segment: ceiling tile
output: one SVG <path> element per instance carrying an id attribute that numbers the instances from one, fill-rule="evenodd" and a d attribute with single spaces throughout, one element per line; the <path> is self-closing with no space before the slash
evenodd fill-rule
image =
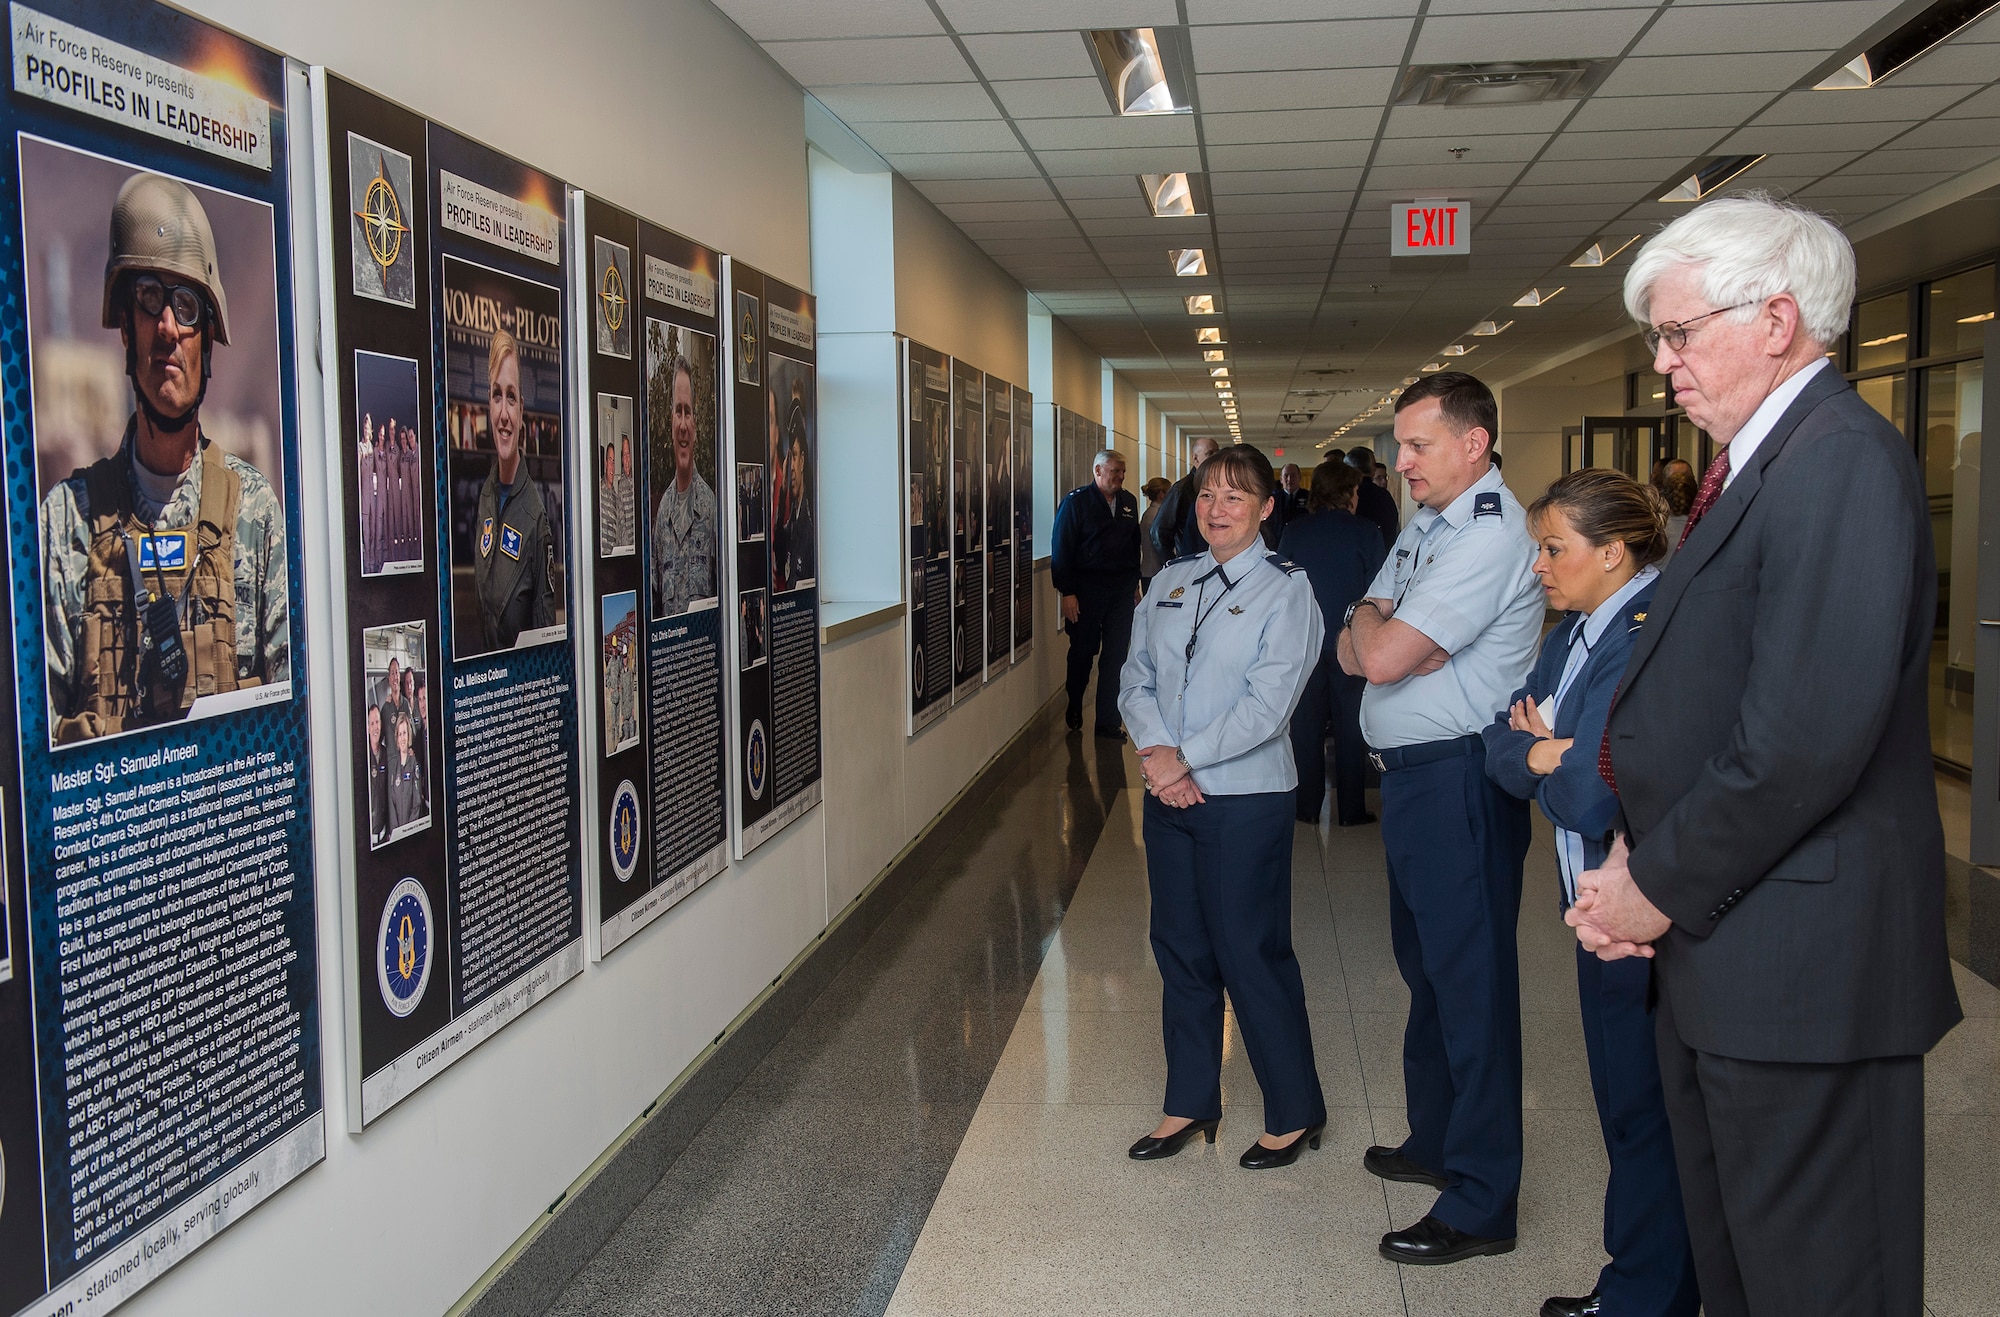
<path id="1" fill-rule="evenodd" d="M 1897 145 L 1907 147 L 1946 147 L 1989 148 L 2000 146 L 2000 117 L 1969 119 L 1938 119 L 1919 126 L 1897 139 Z M 1976 156 L 1965 160 L 1965 168 L 1984 163 L 1984 159 Z"/>
<path id="2" fill-rule="evenodd" d="M 1559 128 L 1575 107 L 1572 102 L 1556 102 L 1532 105 L 1483 108 L 1477 111 L 1439 106 L 1398 106 L 1391 113 L 1384 137 L 1450 137 L 1465 139 L 1484 134 L 1510 135 L 1528 133 L 1549 133 Z"/>
<path id="3" fill-rule="evenodd" d="M 1280 169 L 1218 173 L 1212 174 L 1209 180 L 1211 193 L 1216 197 L 1293 192 L 1315 192 L 1351 188 L 1358 183 L 1361 173 L 1359 168 L 1340 169 Z"/>
<path id="4" fill-rule="evenodd" d="M 1170 25 L 1178 21 L 1174 0 L 1012 0 L 1000 5 L 988 0 L 939 0 L 939 6 L 957 31 L 964 33 L 1042 31 L 1068 29 L 1116 28 Z M 829 0 L 813 0 L 826 5 Z M 842 0 L 835 7 L 851 2 Z"/>
<path id="5" fill-rule="evenodd" d="M 1786 95 L 1754 121 L 1758 124 L 1796 124 L 1861 123 L 1888 120 L 1920 120 L 1938 113 L 1965 96 L 1966 88 L 1953 86 L 1879 86 L 1865 91 L 1845 92 L 1802 91 Z"/>
<path id="6" fill-rule="evenodd" d="M 1192 29 L 1193 54 L 1199 71 L 1218 73 L 1275 70 L 1360 68 L 1400 64 L 1412 24 L 1406 19 L 1359 19 L 1330 21 L 1200 27 Z"/>
<path id="7" fill-rule="evenodd" d="M 925 180 L 914 185 L 935 204 L 988 201 L 1017 201 L 1049 199 L 1052 195 L 1046 183 L 1038 177 L 1021 179 Z"/>
<path id="8" fill-rule="evenodd" d="M 1770 102 L 1771 96 L 1763 91 L 1733 94 L 1626 96 L 1594 96 L 1582 107 L 1569 125 L 1569 130 L 1577 132 L 1707 127 L 1736 128 Z"/>
<path id="9" fill-rule="evenodd" d="M 1117 173 L 1111 174 L 1065 176 L 1054 181 L 1057 191 L 1066 198 L 1073 200 L 1088 198 L 1140 199 L 1141 195 L 1136 177 L 1131 174 Z"/>
<path id="10" fill-rule="evenodd" d="M 942 36 L 828 41 L 772 41 L 763 47 L 798 83 L 809 88 L 850 84 L 886 84 L 952 82 L 969 79 L 972 74 L 949 38 Z"/>
<path id="11" fill-rule="evenodd" d="M 1042 167 L 1053 177 L 1076 174 L 1095 175 L 1113 171 L 1129 171 L 1136 177 L 1132 187 L 1137 188 L 1136 175 L 1149 172 L 1194 171 L 1200 169 L 1200 156 L 1196 148 L 1182 147 L 1090 149 L 1086 150 L 1045 150 L 1036 152 Z"/>
<path id="12" fill-rule="evenodd" d="M 953 83 L 826 87 L 815 95 L 834 115 L 850 125 L 875 122 L 929 122 L 945 120 L 998 119 L 999 113 L 986 91 L 973 81 Z"/>
<path id="13" fill-rule="evenodd" d="M 1068 214 L 1060 201 L 1050 198 L 1045 200 L 958 202 L 937 203 L 940 211 L 957 224 L 1022 220 L 1061 220 L 1068 223 Z"/>
<path id="14" fill-rule="evenodd" d="M 1212 145 L 1207 153 L 1211 174 L 1238 171 L 1263 171 L 1290 168 L 1309 170 L 1360 166 L 1365 162 L 1370 144 L 1366 141 L 1344 141 L 1318 142 L 1307 141 L 1288 144 L 1244 145 Z"/>
<path id="15" fill-rule="evenodd" d="M 1352 198 L 1351 192 L 1344 190 L 1324 190 L 1311 192 L 1254 194 L 1248 196 L 1218 194 L 1214 199 L 1214 212 L 1219 223 L 1232 216 L 1244 215 L 1272 216 L 1295 213 L 1344 213 Z"/>
<path id="16" fill-rule="evenodd" d="M 1197 142 L 1193 115 L 1126 117 L 1113 116 L 1107 110 L 1091 117 L 1021 120 L 1019 127 L 1030 146 L 1038 151 L 1095 148 L 1177 146 L 1194 147 Z"/>
<path id="17" fill-rule="evenodd" d="M 990 80 L 1084 77 L 1095 78 L 1095 66 L 1078 30 L 1024 34 L 972 36 L 964 38 L 967 49 L 983 74 Z"/>
<path id="18" fill-rule="evenodd" d="M 1723 134 L 1714 128 L 1696 128 L 1614 132 L 1567 132 L 1553 139 L 1544 160 L 1647 160 L 1670 165 L 1671 160 L 1690 158 L 1707 152 Z"/>
<path id="19" fill-rule="evenodd" d="M 1203 133 L 1207 144 L 1262 144 L 1312 140 L 1338 140 L 1373 139 L 1383 116 L 1379 107 L 1281 111 L 1277 112 L 1203 113 L 1202 120 Z"/>
<path id="20" fill-rule="evenodd" d="M 1427 16 L 1521 12 L 1541 12 L 1553 10 L 1604 10 L 1624 8 L 1653 9 L 1658 0 L 1432 0 L 1426 11 Z"/>
<path id="21" fill-rule="evenodd" d="M 1544 160 L 1522 175 L 1522 186 L 1623 184 L 1640 185 L 1637 191 L 1664 181 L 1677 168 L 1670 156 L 1580 160 Z M 1614 191 L 1635 190 L 1614 187 Z"/>
<path id="22" fill-rule="evenodd" d="M 1066 202 L 1072 214 L 1080 218 L 1113 218 L 1136 219 L 1150 218 L 1148 211 L 1135 185 L 1129 197 L 1071 199 Z"/>
<path id="23" fill-rule="evenodd" d="M 1525 162 L 1535 157 L 1550 139 L 1545 133 L 1493 135 L 1462 139 L 1468 148 L 1463 157 L 1465 163 Z M 1456 163 L 1448 148 L 1460 144 L 1461 139 L 1415 138 L 1384 139 L 1377 150 L 1373 162 L 1378 166 L 1448 164 Z"/>
<path id="24" fill-rule="evenodd" d="M 1985 84 L 1993 79 L 1994 53 L 1978 44 L 1966 43 L 1962 35 L 1951 43 L 1931 51 L 1892 76 L 1887 85 L 1898 86 L 1940 84 Z"/>
<path id="25" fill-rule="evenodd" d="M 1960 171 L 1952 170 L 1917 174 L 1901 174 L 1890 176 L 1842 173 L 1815 182 L 1802 191 L 1806 194 L 1817 197 L 1880 195 L 1890 191 L 1913 194 L 1947 180 Z"/>
<path id="26" fill-rule="evenodd" d="M 1411 62 L 1425 64 L 1506 60 L 1604 58 L 1619 56 L 1650 15 L 1645 9 L 1593 10 L 1435 17 L 1426 19 Z"/>
<path id="27" fill-rule="evenodd" d="M 838 5 L 816 0 L 717 0 L 717 7 L 753 38 L 760 41 L 808 38 L 834 38 L 940 34 L 943 30 L 925 0 L 842 0 Z"/>
<path id="28" fill-rule="evenodd" d="M 1679 55 L 1625 58 L 1598 89 L 1597 97 L 1723 92 L 1776 91 L 1790 87 L 1825 58 L 1820 52 L 1808 51 L 1788 54 L 1718 54 L 1702 56 Z"/>
<path id="29" fill-rule="evenodd" d="M 1803 50 L 1829 52 L 1849 43 L 1896 5 L 1897 0 L 1812 0 L 1808 2 L 1729 4 L 1667 9 L 1635 49 L 1635 55 L 1708 55 L 1716 52 L 1781 51 Z"/>
<path id="30" fill-rule="evenodd" d="M 1471 160 L 1456 162 L 1446 157 L 1433 164 L 1379 166 L 1369 171 L 1368 184 L 1370 189 L 1461 197 L 1470 189 L 1484 187 L 1503 187 L 1513 182 L 1521 172 L 1523 166 L 1517 162 L 1475 163 Z"/>
<path id="31" fill-rule="evenodd" d="M 1033 159 L 1026 152 L 979 152 L 917 153 L 895 156 L 888 162 L 900 173 L 910 180 L 1032 178 L 1040 174 Z"/>
<path id="32" fill-rule="evenodd" d="M 1004 81 L 991 84 L 1009 115 L 1019 119 L 1108 115 L 1109 105 L 1100 82 L 1092 78 L 1052 78 Z"/>
<path id="33" fill-rule="evenodd" d="M 1813 151 L 1868 148 L 1877 145 L 1913 126 L 1906 122 L 1810 125 L 1759 125 L 1746 128 L 1728 138 L 1717 150 L 1728 152 L 1756 152 Z M 1919 143 L 1910 144 L 1941 145 L 1956 144 L 1947 142 Z"/>
<path id="34" fill-rule="evenodd" d="M 997 152 L 1019 151 L 1019 144 L 1007 123 L 998 119 L 991 121 L 942 121 L 923 123 L 882 123 L 849 125 L 861 138 L 885 157 L 900 156 L 918 153 Z"/>
<path id="35" fill-rule="evenodd" d="M 1216 73 L 1204 72 L 1197 74 L 1197 92 L 1204 114 L 1346 107 L 1381 107 L 1395 84 L 1395 67 L 1371 68 L 1313 69 L 1282 72 Z"/>

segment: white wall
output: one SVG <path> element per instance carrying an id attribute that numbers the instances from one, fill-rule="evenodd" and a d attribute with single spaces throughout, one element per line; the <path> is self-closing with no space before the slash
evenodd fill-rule
<path id="1" fill-rule="evenodd" d="M 899 623 L 830 647 L 825 651 L 827 802 L 428 1084 L 358 1137 L 346 1134 L 342 968 L 348 958 L 334 872 L 322 865 L 319 899 L 328 1158 L 131 1302 L 136 1317 L 229 1313 L 436 1315 L 452 1305 L 762 989 L 1005 742 L 1061 679 L 1051 597 L 1039 589 L 1036 653 L 910 745 L 901 736 Z M 433 0 L 419 8 L 395 0 L 273 5 L 266 0 L 192 0 L 205 16 L 309 62 L 325 63 L 347 77 L 788 281 L 811 286 L 806 149 L 799 90 L 705 0 L 580 0 L 557 9 L 524 0 Z M 989 369 L 1026 381 L 1023 293 L 1009 281 L 980 276 L 981 294 L 953 336 L 925 321 L 909 330 L 949 346 L 972 341 Z M 937 287 L 967 273 L 959 257 L 921 256 L 912 265 L 949 265 Z M 948 234 L 928 233 L 924 251 L 946 252 Z"/>

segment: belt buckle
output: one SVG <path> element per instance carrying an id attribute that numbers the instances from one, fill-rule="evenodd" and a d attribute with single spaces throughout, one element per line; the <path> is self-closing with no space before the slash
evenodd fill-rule
<path id="1" fill-rule="evenodd" d="M 1379 752 L 1370 749 L 1367 753 L 1368 762 L 1377 773 L 1383 773 L 1388 771 L 1382 756 Z"/>

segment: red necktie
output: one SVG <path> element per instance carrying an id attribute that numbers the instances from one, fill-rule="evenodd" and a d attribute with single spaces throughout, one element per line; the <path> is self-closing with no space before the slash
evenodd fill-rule
<path id="1" fill-rule="evenodd" d="M 1729 471 L 1729 450 L 1725 447 L 1713 460 L 1704 475 L 1677 546 L 1684 545 L 1694 527 L 1720 496 Z M 1597 767 L 1601 777 L 1614 794 L 1619 792 L 1610 752 L 1608 714 L 1606 725 L 1600 744 Z M 1620 689 L 1614 692 L 1613 709 L 1622 690 L 1622 681 Z"/>

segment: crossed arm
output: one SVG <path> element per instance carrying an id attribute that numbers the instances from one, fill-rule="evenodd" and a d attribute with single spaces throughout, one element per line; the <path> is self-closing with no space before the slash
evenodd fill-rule
<path id="1" fill-rule="evenodd" d="M 1393 617 L 1394 601 L 1370 595 L 1355 612 L 1351 624 L 1338 635 L 1337 656 L 1343 672 L 1363 677 L 1372 685 L 1391 685 L 1413 675 L 1422 675 L 1441 670 L 1451 655 L 1418 628 Z"/>

